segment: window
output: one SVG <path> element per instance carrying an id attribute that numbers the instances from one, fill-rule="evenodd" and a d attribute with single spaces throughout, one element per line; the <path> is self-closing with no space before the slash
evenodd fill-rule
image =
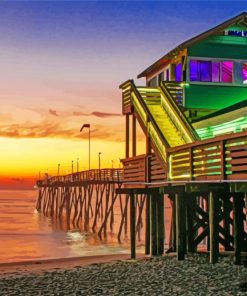
<path id="1" fill-rule="evenodd" d="M 243 63 L 242 72 L 242 80 L 244 84 L 247 84 L 247 63 Z"/>
<path id="2" fill-rule="evenodd" d="M 175 81 L 178 82 L 182 81 L 182 65 L 181 63 L 175 66 Z"/>
<path id="3" fill-rule="evenodd" d="M 229 61 L 225 61 L 221 62 L 217 61 L 210 61 L 194 60 L 190 60 L 190 81 L 211 82 L 217 82 L 232 83 L 233 79 L 233 62 Z"/>

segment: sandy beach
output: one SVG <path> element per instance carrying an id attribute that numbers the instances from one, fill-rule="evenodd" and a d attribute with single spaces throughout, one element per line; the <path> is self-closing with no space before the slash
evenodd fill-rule
<path id="1" fill-rule="evenodd" d="M 229 257 L 223 257 L 218 264 L 212 265 L 208 264 L 208 255 L 202 254 L 188 255 L 184 261 L 177 261 L 176 257 L 171 255 L 167 256 L 151 258 L 141 256 L 136 260 L 129 260 L 127 255 L 113 255 L 66 259 L 37 261 L 25 263 L 15 263 L 1 264 L 0 269 L 0 295 L 187 295 L 216 295 L 220 296 L 239 295 L 247 295 L 247 269 L 242 266 L 236 266 Z"/>

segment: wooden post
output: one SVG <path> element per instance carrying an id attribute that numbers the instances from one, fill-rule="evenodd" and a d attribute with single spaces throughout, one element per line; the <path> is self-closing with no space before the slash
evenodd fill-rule
<path id="1" fill-rule="evenodd" d="M 163 194 L 158 194 L 157 197 L 156 209 L 157 215 L 157 251 L 158 255 L 162 255 L 164 252 L 164 198 Z"/>
<path id="2" fill-rule="evenodd" d="M 187 242 L 188 252 L 195 252 L 195 245 L 194 241 L 195 237 L 194 224 L 194 214 L 196 203 L 196 197 L 192 194 L 187 194 L 186 197 L 186 201 L 187 219 Z"/>
<path id="3" fill-rule="evenodd" d="M 127 113 L 126 118 L 126 130 L 125 128 L 126 136 L 125 151 L 125 157 L 128 158 L 129 158 L 129 124 L 130 126 L 129 121 L 129 116 Z"/>
<path id="4" fill-rule="evenodd" d="M 150 217 L 151 221 L 151 254 L 155 256 L 156 254 L 157 256 L 157 227 L 156 210 L 156 204 L 157 198 L 155 194 L 153 194 L 149 197 L 151 197 L 151 213 Z"/>
<path id="5" fill-rule="evenodd" d="M 179 260 L 183 260 L 185 255 L 186 243 L 186 219 L 185 196 L 183 192 L 178 192 L 175 194 L 176 200 L 176 243 L 177 259 Z"/>
<path id="6" fill-rule="evenodd" d="M 176 233 L 176 199 L 174 195 L 172 198 L 172 213 L 171 230 L 171 243 L 172 251 L 175 252 L 176 252 L 176 245 L 177 247 L 176 239 L 177 241 L 176 236 L 177 238 Z"/>
<path id="7" fill-rule="evenodd" d="M 132 116 L 132 157 L 136 156 L 136 118 L 134 114 Z"/>
<path id="8" fill-rule="evenodd" d="M 135 196 L 136 195 L 132 194 L 130 196 L 130 229 L 131 247 L 131 259 L 135 259 L 136 257 L 136 236 L 135 225 L 136 221 L 135 217 L 136 213 L 135 204 Z"/>
<path id="9" fill-rule="evenodd" d="M 227 193 L 224 197 L 223 202 L 223 211 L 224 217 L 223 224 L 225 235 L 224 234 L 226 243 L 225 247 L 225 251 L 232 251 L 230 236 L 231 236 L 230 231 L 230 224 L 231 216 L 230 218 L 231 210 L 231 204 L 230 197 Z"/>
<path id="10" fill-rule="evenodd" d="M 242 193 L 234 193 L 233 196 L 233 218 L 234 238 L 234 244 L 235 260 L 235 264 L 240 265 L 241 263 L 241 252 L 242 250 L 244 233 L 243 220 L 244 214 L 243 216 L 244 198 L 244 194 Z"/>
<path id="11" fill-rule="evenodd" d="M 219 197 L 217 193 L 211 191 L 209 194 L 209 209 L 210 209 L 209 213 L 209 217 L 210 237 L 210 263 L 214 264 L 218 262 L 219 252 Z"/>
<path id="12" fill-rule="evenodd" d="M 146 196 L 146 225 L 145 242 L 145 253 L 146 255 L 150 254 L 150 196 L 148 193 Z"/>

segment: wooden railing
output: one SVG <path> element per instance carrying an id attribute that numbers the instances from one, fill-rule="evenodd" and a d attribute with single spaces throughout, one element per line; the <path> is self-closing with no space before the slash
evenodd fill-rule
<path id="1" fill-rule="evenodd" d="M 153 154 L 148 156 L 142 155 L 122 160 L 123 166 L 123 180 L 126 187 L 137 187 L 150 186 L 164 182 L 164 184 L 168 181 L 228 181 L 247 181 L 247 132 L 244 132 L 236 134 L 219 136 L 213 139 L 201 141 L 172 148 L 167 148 L 168 161 L 162 165 L 161 161 Z"/>
<path id="2" fill-rule="evenodd" d="M 134 111 L 132 109 L 131 94 L 131 90 L 132 92 L 131 85 L 127 82 L 123 84 L 119 87 L 122 89 L 122 113 L 125 114 L 130 114 Z"/>
<path id="3" fill-rule="evenodd" d="M 126 92 L 130 90 L 130 106 L 127 108 L 133 108 L 135 109 L 138 116 L 141 120 L 142 121 L 142 125 L 146 128 L 147 132 L 150 136 L 152 141 L 158 152 L 161 159 L 165 162 L 166 160 L 166 147 L 169 147 L 169 144 L 160 130 L 160 129 L 153 117 L 150 111 L 147 107 L 138 90 L 133 81 L 134 80 L 129 80 L 124 83 L 120 85 L 120 87 L 123 91 L 123 102 L 125 102 L 126 98 Z M 140 89 L 144 89 L 142 86 Z M 150 92 L 150 87 L 149 90 Z"/>
<path id="4" fill-rule="evenodd" d="M 167 149 L 168 157 L 168 179 L 173 181 L 180 180 L 247 180 L 247 132 L 242 132 L 242 133 L 220 136 L 216 138 L 193 143 L 173 148 Z"/>
<path id="5" fill-rule="evenodd" d="M 39 186 L 56 183 L 61 182 L 61 183 L 80 182 L 88 182 L 92 181 L 107 182 L 122 182 L 123 180 L 123 169 L 95 169 L 91 170 L 83 171 L 76 173 L 60 176 L 54 176 L 48 177 L 42 180 L 37 180 L 37 185 Z"/>
<path id="6" fill-rule="evenodd" d="M 167 178 L 166 173 L 166 167 L 161 165 L 160 161 L 154 154 L 150 155 L 143 154 L 138 156 L 125 159 L 122 160 L 123 166 L 123 178 L 124 182 L 129 183 L 129 188 L 131 185 L 136 186 L 136 184 L 155 182 L 159 182 L 166 181 Z"/>
<path id="7" fill-rule="evenodd" d="M 162 84 L 162 86 L 166 88 L 172 98 L 177 105 L 182 106 L 184 105 L 184 91 L 182 85 L 181 87 L 181 83 L 169 81 L 163 81 Z"/>

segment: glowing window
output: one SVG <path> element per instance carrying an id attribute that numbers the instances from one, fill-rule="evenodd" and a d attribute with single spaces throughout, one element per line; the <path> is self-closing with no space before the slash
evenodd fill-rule
<path id="1" fill-rule="evenodd" d="M 229 61 L 225 61 L 221 62 L 217 61 L 210 61 L 194 60 L 190 60 L 190 81 L 211 82 L 215 82 L 232 83 L 233 79 L 233 62 Z"/>
<path id="2" fill-rule="evenodd" d="M 242 75 L 243 83 L 246 84 L 247 84 L 247 63 L 244 63 L 243 66 L 242 71 Z"/>

